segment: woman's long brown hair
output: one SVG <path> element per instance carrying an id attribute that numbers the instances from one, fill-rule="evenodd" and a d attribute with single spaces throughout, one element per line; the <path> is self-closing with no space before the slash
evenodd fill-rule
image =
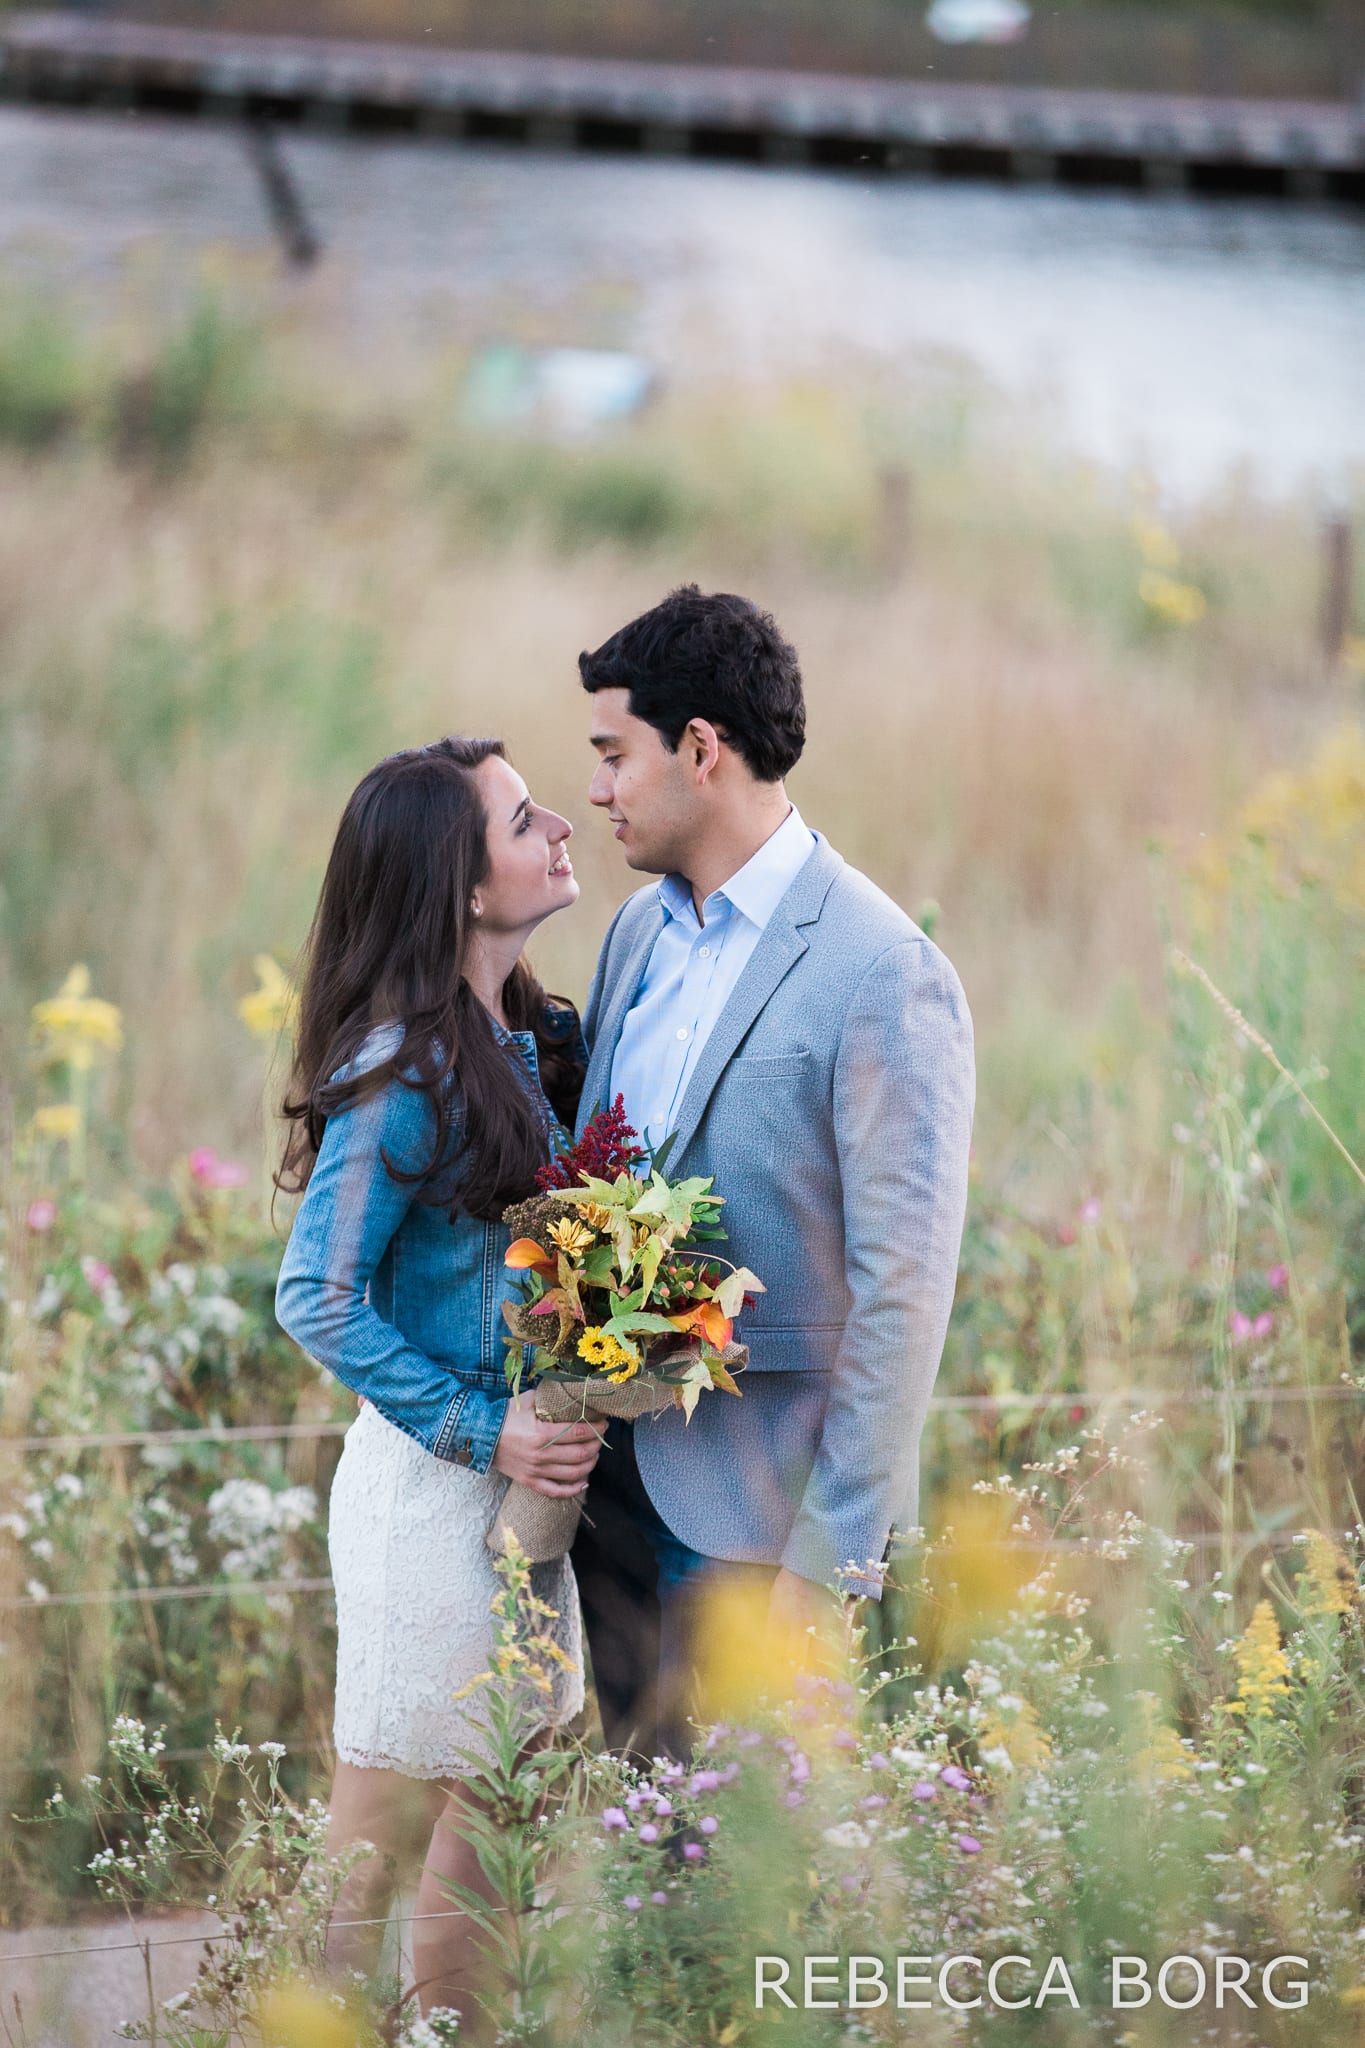
<path id="1" fill-rule="evenodd" d="M 353 792 L 339 824 L 307 943 L 292 1073 L 281 1111 L 290 1124 L 276 1185 L 290 1193 L 307 1186 L 329 1115 L 378 1092 L 395 1078 L 427 1094 L 436 1116 L 432 1157 L 414 1174 L 383 1163 L 397 1181 L 427 1181 L 445 1149 L 453 1098 L 457 1096 L 464 1120 L 456 1184 L 433 1182 L 418 1199 L 489 1218 L 530 1192 L 550 1149 L 528 1087 L 464 977 L 472 920 L 471 897 L 488 876 L 487 815 L 473 772 L 489 756 L 507 757 L 500 740 L 446 737 L 429 746 L 393 754 L 370 771 Z M 561 1120 L 571 1126 L 584 1076 L 570 1039 L 555 1039 L 544 1015 L 548 997 L 523 956 L 502 987 L 503 1003 L 511 1028 L 535 1033 L 543 1088 Z M 363 1072 L 336 1082 L 374 1026 L 400 1023 L 403 1036 L 389 1056 Z"/>

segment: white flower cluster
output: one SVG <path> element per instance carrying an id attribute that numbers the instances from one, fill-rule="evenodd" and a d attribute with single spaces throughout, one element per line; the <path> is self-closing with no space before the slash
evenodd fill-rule
<path id="1" fill-rule="evenodd" d="M 309 1526 L 317 1517 L 317 1498 L 314 1488 L 299 1485 L 274 1492 L 261 1481 L 236 1478 L 218 1487 L 207 1502 L 208 1531 L 212 1541 L 227 1546 L 221 1565 L 229 1577 L 262 1578 L 280 1574 L 283 1539 Z"/>

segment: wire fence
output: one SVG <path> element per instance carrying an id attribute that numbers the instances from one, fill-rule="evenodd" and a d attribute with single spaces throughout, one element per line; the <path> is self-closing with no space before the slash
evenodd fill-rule
<path id="1" fill-rule="evenodd" d="M 1149 1408 L 1165 1406 L 1216 1405 L 1228 1400 L 1261 1404 L 1365 1401 L 1365 1389 L 1346 1379 L 1339 1383 L 1307 1386 L 1247 1385 L 1231 1388 L 1133 1388 L 1102 1390 L 1078 1390 L 1032 1394 L 1012 1392 L 934 1395 L 929 1402 L 930 1412 L 1044 1412 L 1061 1408 L 1090 1409 L 1118 1404 Z M 340 1437 L 350 1426 L 350 1420 L 250 1425 L 212 1425 L 142 1431 L 0 1437 L 0 1452 L 80 1454 L 97 1450 L 151 1447 L 165 1448 L 204 1443 L 241 1443 Z"/>
<path id="2" fill-rule="evenodd" d="M 114 1943 L 96 1943 L 0 1955 L 0 1969 L 22 1963 L 135 1952 L 144 1954 L 166 1948 L 190 1945 L 206 1945 L 239 1939 L 234 1930 L 226 1928 L 217 1933 L 197 1933 L 155 1938 L 149 1937 Z M 422 1922 L 468 1916 L 465 1908 L 452 1908 L 432 1912 L 378 1916 L 371 1918 L 329 1922 L 329 1932 L 395 1924 L 400 1927 L 411 1926 Z M 495 1905 L 484 1909 L 507 1912 L 515 1909 L 505 1905 Z"/>

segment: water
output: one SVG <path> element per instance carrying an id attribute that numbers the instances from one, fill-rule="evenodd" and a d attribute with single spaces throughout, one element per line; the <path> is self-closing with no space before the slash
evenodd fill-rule
<path id="1" fill-rule="evenodd" d="M 1143 460 L 1177 493 L 1204 491 L 1244 464 L 1264 488 L 1341 490 L 1365 460 L 1365 217 L 1342 209 L 898 181 L 661 160 L 627 160 L 289 134 L 283 147 L 328 255 L 310 285 L 361 338 L 497 331 L 499 317 L 544 339 L 607 341 L 641 351 L 671 380 L 853 373 L 866 362 L 912 378 L 928 360 L 960 359 L 1023 400 L 1055 441 L 1105 465 Z M 160 270 L 188 274 L 212 250 L 271 252 L 259 180 L 236 137 L 213 125 L 0 110 L 0 247 L 7 271 L 100 287 L 156 253 Z"/>

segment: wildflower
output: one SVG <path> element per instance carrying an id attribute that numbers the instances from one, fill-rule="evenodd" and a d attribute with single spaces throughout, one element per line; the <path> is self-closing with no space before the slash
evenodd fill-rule
<path id="1" fill-rule="evenodd" d="M 719 1830 L 719 1820 L 714 1815 L 706 1815 L 700 1820 L 699 1827 L 702 1834 L 713 1835 Z"/>
<path id="2" fill-rule="evenodd" d="M 793 1787 L 788 1790 L 784 1797 L 784 1804 L 789 1808 L 798 1807 L 804 1803 L 805 1796 L 800 1790 Z"/>
<path id="3" fill-rule="evenodd" d="M 1167 623 L 1184 626 L 1196 624 L 1206 613 L 1207 601 L 1203 592 L 1195 585 L 1182 581 L 1159 569 L 1150 568 L 1144 571 L 1139 581 L 1139 597 L 1149 610 Z"/>
<path id="4" fill-rule="evenodd" d="M 112 1283 L 113 1275 L 111 1269 L 105 1263 L 87 1255 L 82 1257 L 80 1263 L 82 1273 L 88 1285 L 97 1293 L 101 1293 Z"/>
<path id="5" fill-rule="evenodd" d="M 866 1828 L 856 1821 L 850 1820 L 826 1828 L 822 1831 L 824 1840 L 833 1846 L 841 1848 L 864 1849 L 870 1845 L 872 1837 Z"/>
<path id="6" fill-rule="evenodd" d="M 642 1842 L 651 1845 L 659 1840 L 660 1830 L 654 1823 L 646 1822 L 640 1827 L 639 1838 Z"/>
<path id="7" fill-rule="evenodd" d="M 668 1817 L 672 1815 L 674 1809 L 670 1800 L 666 1796 L 657 1795 L 655 1801 L 655 1812 L 660 1817 Z"/>
<path id="8" fill-rule="evenodd" d="M 277 1761 L 283 1758 L 287 1752 L 287 1746 L 279 1742 L 263 1742 L 258 1745 L 259 1754 L 271 1761 Z"/>
<path id="9" fill-rule="evenodd" d="M 693 1794 L 716 1789 L 721 1783 L 720 1773 L 711 1769 L 703 1769 L 694 1773 L 690 1781 L 689 1790 Z"/>
<path id="10" fill-rule="evenodd" d="M 1273 1266 L 1266 1271 L 1266 1282 L 1272 1292 L 1277 1293 L 1283 1292 L 1287 1288 L 1289 1275 L 1287 1266 L 1281 1263 Z"/>
<path id="11" fill-rule="evenodd" d="M 1354 1573 L 1343 1552 L 1332 1539 L 1316 1529 L 1300 1531 L 1300 1539 L 1307 1547 L 1307 1557 L 1299 1582 L 1301 1607 L 1306 1615 L 1315 1616 L 1338 1615 L 1350 1612 L 1359 1599 L 1359 1591 Z"/>
<path id="12" fill-rule="evenodd" d="M 1257 1605 L 1245 1631 L 1234 1646 L 1234 1656 L 1239 1670 L 1239 1685 L 1236 1697 L 1229 1704 L 1229 1711 L 1254 1719 L 1268 1719 L 1273 1716 L 1275 1699 L 1289 1695 L 1290 1664 L 1281 1646 L 1279 1630 L 1271 1601 L 1262 1599 Z"/>
<path id="13" fill-rule="evenodd" d="M 606 1231 L 612 1224 L 612 1212 L 602 1204 L 589 1200 L 576 1204 L 576 1215 L 593 1231 Z"/>
<path id="14" fill-rule="evenodd" d="M 702 1845 L 695 1843 L 688 1843 L 684 1845 L 683 1854 L 687 1861 L 695 1863 L 700 1862 L 704 1857 L 705 1851 Z"/>
<path id="15" fill-rule="evenodd" d="M 1100 1200 L 1096 1197 L 1091 1197 L 1082 1203 L 1078 1213 L 1080 1220 L 1083 1224 L 1092 1226 L 1098 1223 L 1101 1217 L 1102 1209 Z"/>
<path id="16" fill-rule="evenodd" d="M 1244 1341 L 1252 1335 L 1253 1327 L 1251 1318 L 1241 1311 L 1234 1309 L 1229 1312 L 1228 1321 L 1229 1330 L 1234 1340 L 1238 1342 Z"/>
<path id="17" fill-rule="evenodd" d="M 604 1810 L 601 1819 L 603 1829 L 608 1832 L 626 1831 L 629 1827 L 628 1817 L 622 1808 L 613 1806 Z"/>
<path id="18" fill-rule="evenodd" d="M 72 1103 L 44 1105 L 35 1111 L 32 1121 L 32 1129 L 36 1136 L 71 1142 L 79 1136 L 82 1123 L 82 1113 L 79 1105 Z"/>
<path id="19" fill-rule="evenodd" d="M 221 1159 L 212 1147 L 197 1147 L 189 1153 L 188 1162 L 192 1177 L 202 1186 L 213 1189 L 235 1188 L 245 1185 L 249 1177 L 246 1167 L 239 1162 Z"/>
<path id="20" fill-rule="evenodd" d="M 571 1259 L 588 1250 L 593 1242 L 593 1232 L 572 1217 L 564 1217 L 550 1225 L 547 1233 L 553 1243 Z"/>
<path id="21" fill-rule="evenodd" d="M 27 1228 L 35 1232 L 43 1232 L 50 1228 L 55 1221 L 57 1214 L 56 1204 L 49 1198 L 38 1198 L 29 1205 L 26 1215 Z"/>
<path id="22" fill-rule="evenodd" d="M 622 1903 L 624 1909 L 630 1912 L 638 1912 L 643 1904 L 638 1894 L 630 1893 L 623 1896 Z"/>
<path id="23" fill-rule="evenodd" d="M 978 1839 L 969 1834 L 960 1834 L 957 1838 L 958 1845 L 963 1852 L 969 1854 L 980 1853 L 981 1845 Z"/>
<path id="24" fill-rule="evenodd" d="M 282 969 L 269 953 L 259 953 L 254 958 L 253 965 L 258 981 L 258 987 L 237 1003 L 237 1013 L 253 1036 L 266 1040 L 275 1038 L 292 1020 L 296 1005 L 296 997 Z"/>
<path id="25" fill-rule="evenodd" d="M 87 1071 L 103 1056 L 116 1054 L 122 1047 L 121 1013 L 114 1004 L 89 996 L 90 976 L 88 968 L 80 963 L 71 969 L 55 997 L 34 1005 L 31 1015 L 35 1037 L 46 1064 L 65 1064 L 79 1071 Z"/>
<path id="26" fill-rule="evenodd" d="M 940 1774 L 940 1782 L 955 1790 L 964 1791 L 969 1789 L 971 1781 L 965 1772 L 957 1765 L 949 1764 Z"/>
<path id="27" fill-rule="evenodd" d="M 657 1905 L 662 1905 L 667 1903 L 668 1894 L 662 1890 L 655 1890 L 650 1895 L 650 1902 Z"/>
<path id="28" fill-rule="evenodd" d="M 936 1796 L 936 1787 L 926 1780 L 919 1780 L 909 1788 L 911 1796 L 920 1800 L 930 1800 Z"/>

